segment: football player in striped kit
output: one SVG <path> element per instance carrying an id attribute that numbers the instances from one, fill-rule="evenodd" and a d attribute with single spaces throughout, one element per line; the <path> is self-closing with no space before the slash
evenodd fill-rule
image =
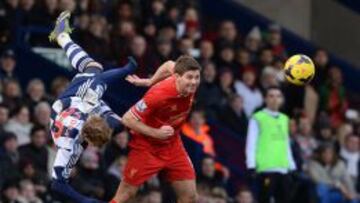
<path id="1" fill-rule="evenodd" d="M 129 56 L 129 63 L 123 67 L 104 71 L 102 65 L 92 59 L 82 48 L 72 41 L 70 37 L 71 29 L 69 25 L 70 12 L 64 10 L 57 19 L 55 27 L 49 36 L 50 41 L 55 41 L 63 48 L 72 65 L 79 73 L 75 75 L 72 81 L 65 91 L 59 97 L 52 106 L 51 123 L 51 134 L 55 144 L 58 149 L 53 168 L 52 176 L 53 180 L 52 185 L 52 189 L 57 192 L 70 198 L 76 202 L 83 203 L 94 203 L 100 201 L 83 196 L 72 189 L 68 183 L 71 172 L 85 148 L 89 144 L 100 146 L 107 142 L 110 138 L 112 129 L 117 128 L 121 123 L 120 117 L 113 112 L 102 99 L 102 97 L 107 88 L 107 85 L 125 78 L 129 74 L 134 72 L 137 65 L 135 60 Z"/>

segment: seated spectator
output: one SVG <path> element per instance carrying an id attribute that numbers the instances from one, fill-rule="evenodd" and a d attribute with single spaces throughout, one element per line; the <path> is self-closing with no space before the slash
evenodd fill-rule
<path id="1" fill-rule="evenodd" d="M 51 96 L 54 100 L 54 98 L 58 98 L 64 91 L 68 85 L 69 84 L 69 80 L 67 78 L 60 76 L 61 77 L 57 77 L 52 81 L 51 86 Z"/>
<path id="2" fill-rule="evenodd" d="M 122 155 L 114 161 L 107 170 L 107 172 L 104 178 L 105 182 L 106 182 L 105 187 L 105 192 L 104 199 L 109 200 L 113 197 L 115 193 L 120 182 L 123 178 L 124 171 L 127 160 L 127 157 L 124 155 Z"/>
<path id="3" fill-rule="evenodd" d="M 254 69 L 245 69 L 242 76 L 242 81 L 239 80 L 235 82 L 235 89 L 237 94 L 241 96 L 244 100 L 244 110 L 248 118 L 252 115 L 253 112 L 263 104 L 263 97 L 259 89 L 257 88 L 256 83 L 256 73 Z"/>
<path id="4" fill-rule="evenodd" d="M 263 69 L 268 66 L 272 66 L 272 65 L 274 61 L 274 56 L 271 48 L 263 48 L 260 52 L 259 60 L 257 64 L 257 71 L 261 71 Z"/>
<path id="5" fill-rule="evenodd" d="M 218 187 L 222 187 L 226 185 L 229 177 L 228 174 L 221 172 L 223 171 L 216 170 L 215 164 L 216 165 L 215 161 L 212 157 L 208 156 L 202 160 L 201 169 L 197 177 L 197 184 L 202 184 L 207 186 L 211 188 Z"/>
<path id="6" fill-rule="evenodd" d="M 284 59 L 287 57 L 286 50 L 285 46 L 282 43 L 282 39 L 281 28 L 279 25 L 275 24 L 271 24 L 268 29 L 269 33 L 268 34 L 268 40 L 267 38 L 268 43 L 271 48 L 274 55 L 274 56 L 279 58 Z"/>
<path id="7" fill-rule="evenodd" d="M 316 190 L 320 203 L 336 202 L 338 203 L 347 202 L 346 200 L 350 200 L 349 202 L 355 202 L 356 195 L 355 188 L 350 176 L 347 172 L 344 162 L 339 159 L 335 153 L 334 148 L 328 145 L 319 147 L 318 156 L 309 163 L 309 174 L 311 178 L 316 184 Z"/>
<path id="8" fill-rule="evenodd" d="M 31 161 L 27 160 L 20 163 L 20 170 L 22 174 L 22 179 L 24 179 L 31 180 L 34 185 L 35 192 L 43 199 L 45 198 L 47 191 L 48 193 L 49 180 L 50 182 L 49 177 L 47 173 L 43 173 L 42 171 L 38 170 L 35 169 L 34 165 Z"/>
<path id="9" fill-rule="evenodd" d="M 213 60 L 214 52 L 214 47 L 211 41 L 205 40 L 204 40 L 200 42 L 200 56 L 199 60 L 200 64 L 205 64 L 211 62 Z"/>
<path id="10" fill-rule="evenodd" d="M 322 84 L 323 84 L 326 82 L 327 74 L 328 76 L 329 63 L 329 59 L 327 51 L 323 49 L 317 49 L 313 57 L 313 61 L 316 68 L 316 73 L 312 83 L 317 90 Z"/>
<path id="11" fill-rule="evenodd" d="M 212 119 L 216 118 L 216 113 L 219 109 L 221 102 L 221 94 L 220 89 L 216 83 L 215 84 L 216 76 L 216 69 L 215 64 L 210 62 L 210 63 L 203 64 L 202 77 L 202 81 L 201 79 L 200 85 L 196 94 L 196 99 L 197 105 L 198 105 L 205 109 L 208 118 L 212 118 Z"/>
<path id="12" fill-rule="evenodd" d="M 248 51 L 249 50 L 251 61 L 252 62 L 256 62 L 258 54 L 261 48 L 262 44 L 262 39 L 261 32 L 259 28 L 260 27 L 254 26 L 256 27 L 253 27 L 246 37 L 245 42 L 245 47 Z"/>
<path id="13" fill-rule="evenodd" d="M 45 90 L 45 84 L 39 79 L 33 79 L 28 83 L 27 90 L 27 94 L 25 98 L 28 108 L 29 106 L 32 113 L 33 112 L 35 107 L 39 102 L 44 101 L 48 101 Z"/>
<path id="14" fill-rule="evenodd" d="M 34 109 L 34 121 L 36 124 L 41 126 L 47 129 L 49 128 L 50 121 L 51 109 L 51 108 L 48 102 L 41 102 L 37 104 Z"/>
<path id="15" fill-rule="evenodd" d="M 10 112 L 17 108 L 18 106 L 22 104 L 22 94 L 20 85 L 18 81 L 13 79 L 10 79 L 5 81 L 4 86 L 3 99 L 3 103 L 7 105 L 9 107 L 10 111 Z"/>
<path id="16" fill-rule="evenodd" d="M 190 114 L 189 121 L 186 123 L 181 127 L 182 134 L 184 135 L 203 146 L 203 152 L 208 155 L 215 156 L 216 154 L 214 147 L 214 144 L 212 138 L 209 133 L 210 129 L 210 128 L 206 123 L 204 112 L 200 110 L 193 110 Z"/>
<path id="17" fill-rule="evenodd" d="M 295 138 L 296 141 L 300 147 L 302 159 L 305 163 L 304 162 L 305 166 L 307 163 L 311 158 L 313 154 L 313 153 L 318 146 L 318 144 L 314 137 L 312 133 L 312 127 L 310 122 L 308 118 L 305 117 L 300 119 L 299 127 L 299 131 Z M 304 167 L 303 165 L 302 168 Z"/>
<path id="18" fill-rule="evenodd" d="M 29 180 L 25 180 L 27 179 L 20 181 L 20 195 L 18 199 L 19 202 L 24 203 L 43 203 L 43 202 L 36 194 L 35 187 L 33 183 Z"/>
<path id="19" fill-rule="evenodd" d="M 142 203 L 162 203 L 163 201 L 162 195 L 160 190 L 153 188 L 155 189 L 151 189 L 144 195 Z"/>
<path id="20" fill-rule="evenodd" d="M 5 132 L 5 129 L 4 129 L 9 119 L 9 107 L 8 109 L 7 105 L 0 103 L 0 141 L 1 139 L 1 134 Z"/>
<path id="21" fill-rule="evenodd" d="M 320 110 L 324 111 L 328 113 L 330 117 L 331 127 L 335 128 L 339 127 L 345 120 L 345 113 L 348 107 L 348 102 L 347 100 L 345 88 L 343 84 L 343 80 L 341 71 L 338 67 L 334 66 L 329 69 L 328 78 L 327 82 L 319 89 L 320 99 L 319 104 Z"/>
<path id="22" fill-rule="evenodd" d="M 30 121 L 30 114 L 29 110 L 27 106 L 21 106 L 19 107 L 18 107 L 14 110 L 12 118 L 9 121 L 5 126 L 6 131 L 14 133 L 17 137 L 18 142 L 19 146 L 30 143 L 30 132 L 33 125 Z"/>
<path id="23" fill-rule="evenodd" d="M 185 11 L 184 17 L 184 21 L 185 35 L 190 38 L 194 41 L 198 41 L 201 37 L 200 25 L 198 11 L 193 7 L 188 7 Z"/>
<path id="24" fill-rule="evenodd" d="M 235 197 L 235 203 L 255 203 L 255 200 L 252 193 L 248 188 L 244 187 L 245 188 L 241 188 L 237 193 Z"/>
<path id="25" fill-rule="evenodd" d="M 6 50 L 2 55 L 0 61 L 0 65 L 1 69 L 0 70 L 0 79 L 3 81 L 9 79 L 17 79 L 15 72 L 16 65 L 17 63 L 15 54 L 13 50 Z"/>
<path id="26" fill-rule="evenodd" d="M 352 134 L 354 135 L 347 135 L 345 141 L 345 145 L 341 147 L 340 154 L 341 157 L 345 160 L 346 168 L 348 173 L 351 177 L 353 179 L 354 183 L 356 182 L 359 175 L 360 152 L 360 139 L 358 135 Z"/>
<path id="27" fill-rule="evenodd" d="M 318 144 L 318 145 L 322 145 L 326 144 L 334 146 L 337 152 L 339 151 L 339 144 L 336 138 L 330 125 L 330 123 L 323 123 L 319 125 L 319 127 L 318 132 L 316 137 Z"/>
<path id="28" fill-rule="evenodd" d="M 224 20 L 226 21 L 221 22 L 219 30 L 219 34 L 218 38 L 216 42 L 216 50 L 220 50 L 219 48 L 226 44 L 228 44 L 234 48 L 239 44 L 239 41 L 237 29 L 234 22 L 233 22 L 229 20 Z"/>
<path id="29" fill-rule="evenodd" d="M 248 120 L 244 111 L 243 104 L 243 100 L 241 96 L 234 94 L 230 99 L 228 105 L 223 108 L 219 113 L 219 120 L 225 125 L 231 129 L 235 132 L 240 136 L 246 136 L 247 132 Z"/>
<path id="30" fill-rule="evenodd" d="M 129 151 L 128 145 L 129 139 L 129 135 L 127 131 L 125 130 L 121 131 L 123 132 L 119 132 L 115 134 L 114 135 L 111 141 L 106 145 L 103 156 L 105 168 L 109 167 L 116 159 L 123 155 L 127 155 Z"/>
<path id="31" fill-rule="evenodd" d="M 221 100 L 220 107 L 224 107 L 228 102 L 231 96 L 235 94 L 234 82 L 234 78 L 233 73 L 229 68 L 224 68 L 220 71 L 219 78 L 219 85 L 221 93 Z"/>
<path id="32" fill-rule="evenodd" d="M 22 202 L 18 201 L 19 193 L 19 191 L 17 183 L 14 181 L 10 181 L 5 183 L 1 191 L 2 191 L 2 194 L 0 196 L 0 200 L 5 203 L 20 203 Z"/>
<path id="33" fill-rule="evenodd" d="M 1 141 L 0 154 L 0 188 L 5 181 L 10 180 L 8 181 L 17 179 L 20 175 L 20 173 L 18 169 L 19 167 L 19 158 L 18 145 L 16 136 L 12 133 L 5 133 L 2 137 Z"/>
<path id="34" fill-rule="evenodd" d="M 89 197 L 93 197 L 98 199 L 102 199 L 105 193 L 105 185 L 102 172 L 100 169 L 100 158 L 95 149 L 89 147 L 84 151 L 80 160 L 80 164 L 77 175 L 73 177 L 72 184 L 74 189 L 84 195 Z"/>
<path id="35" fill-rule="evenodd" d="M 31 142 L 28 144 L 24 145 L 19 148 L 20 158 L 21 160 L 25 161 L 29 161 L 34 164 L 34 168 L 38 171 L 45 174 L 48 174 L 48 163 L 49 153 L 47 147 L 47 137 L 48 133 L 44 127 L 38 126 L 34 126 L 31 130 L 31 136 L 30 134 Z"/>
<path id="36" fill-rule="evenodd" d="M 172 42 L 168 40 L 163 38 L 158 38 L 156 44 L 156 58 L 153 65 L 154 68 L 158 67 L 163 63 L 174 58 L 174 54 Z"/>
<path id="37" fill-rule="evenodd" d="M 219 53 L 217 66 L 221 68 L 229 68 L 233 71 L 237 70 L 234 62 L 235 54 L 233 49 L 232 46 L 228 45 L 224 45 L 224 46 L 220 48 Z"/>
<path id="38" fill-rule="evenodd" d="M 212 202 L 217 203 L 227 203 L 228 201 L 228 195 L 225 189 L 226 188 L 220 187 L 214 187 L 211 191 L 211 196 Z"/>
<path id="39" fill-rule="evenodd" d="M 274 67 L 270 66 L 267 66 L 262 70 L 261 75 L 260 81 L 262 90 L 266 90 L 268 87 L 275 86 L 280 86 L 280 82 L 278 78 L 278 72 Z"/>
<path id="40" fill-rule="evenodd" d="M 252 69 L 254 68 L 251 63 L 251 57 L 249 51 L 245 49 L 241 48 L 236 51 L 235 58 L 235 63 L 237 67 L 236 68 L 234 71 L 235 77 L 236 79 L 240 80 L 242 77 L 243 70 L 248 69 Z"/>

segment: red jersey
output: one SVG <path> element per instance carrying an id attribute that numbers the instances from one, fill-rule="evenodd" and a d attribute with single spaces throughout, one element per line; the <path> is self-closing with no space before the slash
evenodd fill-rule
<path id="1" fill-rule="evenodd" d="M 141 100 L 136 103 L 131 109 L 131 111 L 135 117 L 148 126 L 155 128 L 159 128 L 164 125 L 168 125 L 173 127 L 175 131 L 175 134 L 166 140 L 157 139 L 132 131 L 133 138 L 130 142 L 130 146 L 135 148 L 140 147 L 160 147 L 173 146 L 181 143 L 179 132 L 182 124 L 184 123 L 190 111 L 193 102 L 194 94 L 187 96 L 181 96 L 176 87 L 175 76 L 172 76 L 159 82 L 150 88 Z"/>

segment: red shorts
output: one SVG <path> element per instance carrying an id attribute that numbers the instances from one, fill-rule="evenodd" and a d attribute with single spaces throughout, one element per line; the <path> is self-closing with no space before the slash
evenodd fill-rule
<path id="1" fill-rule="evenodd" d="M 185 149 L 181 145 L 181 147 L 168 148 L 164 150 L 153 152 L 149 150 L 139 149 L 131 149 L 128 157 L 128 161 L 125 167 L 124 176 L 124 181 L 129 184 L 136 186 L 140 186 L 149 179 L 160 172 L 162 177 L 163 177 L 170 182 L 182 180 L 195 180 L 195 174 L 193 166 L 191 161 Z"/>

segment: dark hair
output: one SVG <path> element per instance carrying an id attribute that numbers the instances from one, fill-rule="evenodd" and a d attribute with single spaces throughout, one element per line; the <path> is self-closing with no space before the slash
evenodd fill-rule
<path id="1" fill-rule="evenodd" d="M 271 90 L 278 90 L 282 93 L 283 93 L 281 88 L 278 86 L 270 86 L 266 88 L 265 91 L 265 98 Z"/>
<path id="2" fill-rule="evenodd" d="M 31 130 L 30 135 L 32 138 L 34 136 L 36 132 L 41 131 L 45 131 L 46 132 L 47 131 L 46 128 L 40 125 L 36 125 L 34 126 L 33 126 Z"/>
<path id="3" fill-rule="evenodd" d="M 201 71 L 201 67 L 199 63 L 192 57 L 187 55 L 182 55 L 176 60 L 175 65 L 175 73 L 180 74 L 178 75 L 183 75 L 185 72 L 190 71 L 197 70 Z"/>
<path id="4" fill-rule="evenodd" d="M 9 110 L 9 106 L 8 105 L 4 103 L 0 103 L 0 108 L 4 108 Z"/>

